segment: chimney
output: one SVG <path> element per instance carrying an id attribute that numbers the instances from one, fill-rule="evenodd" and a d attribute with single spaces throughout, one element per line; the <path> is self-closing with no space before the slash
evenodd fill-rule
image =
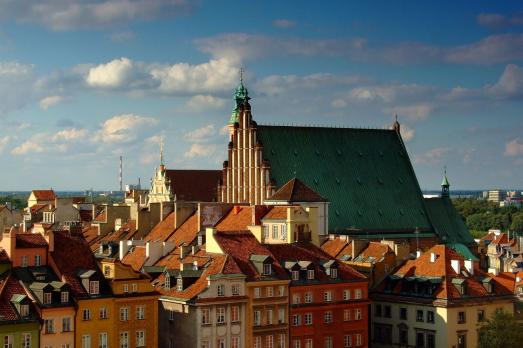
<path id="1" fill-rule="evenodd" d="M 416 259 L 418 259 L 421 255 L 421 251 L 419 250 L 417 250 L 416 253 Z"/>
<path id="2" fill-rule="evenodd" d="M 127 253 L 129 248 L 127 241 L 125 241 L 121 240 L 119 243 L 119 259 L 122 260 Z"/>
<path id="3" fill-rule="evenodd" d="M 464 266 L 467 271 L 472 275 L 474 274 L 474 269 L 472 260 L 465 260 L 464 262 Z"/>
<path id="4" fill-rule="evenodd" d="M 193 261 L 193 268 L 194 270 L 198 270 L 198 262 L 197 261 Z"/>
<path id="5" fill-rule="evenodd" d="M 458 260 L 451 260 L 451 266 L 457 274 L 460 274 L 460 261 Z"/>
<path id="6" fill-rule="evenodd" d="M 436 261 L 437 255 L 433 252 L 431 252 L 430 255 L 430 262 L 433 263 Z"/>

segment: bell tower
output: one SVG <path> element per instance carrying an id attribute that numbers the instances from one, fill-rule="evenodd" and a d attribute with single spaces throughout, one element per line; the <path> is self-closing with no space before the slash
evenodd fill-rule
<path id="1" fill-rule="evenodd" d="M 450 185 L 447 176 L 447 170 L 445 165 L 444 171 L 444 175 L 443 180 L 441 184 L 441 197 L 449 197 L 449 191 Z"/>

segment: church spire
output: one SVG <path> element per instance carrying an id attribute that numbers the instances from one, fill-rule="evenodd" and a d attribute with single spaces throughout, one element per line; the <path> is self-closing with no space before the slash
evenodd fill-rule
<path id="1" fill-rule="evenodd" d="M 444 197 L 449 197 L 449 191 L 450 185 L 447 176 L 447 169 L 445 165 L 444 170 L 444 176 L 441 185 L 441 196 Z"/>
<path id="2" fill-rule="evenodd" d="M 163 134 L 160 139 L 160 169 L 163 170 L 164 170 L 165 167 L 164 162 L 164 147 Z"/>
<path id="3" fill-rule="evenodd" d="M 238 120 L 240 109 L 241 106 L 246 105 L 251 98 L 248 95 L 248 90 L 244 85 L 243 76 L 244 70 L 242 66 L 239 72 L 240 78 L 240 82 L 235 91 L 234 97 L 235 103 L 229 122 L 230 126 L 239 121 Z"/>

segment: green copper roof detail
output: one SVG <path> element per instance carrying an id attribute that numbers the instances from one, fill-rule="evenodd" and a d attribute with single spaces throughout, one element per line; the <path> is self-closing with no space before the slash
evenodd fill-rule
<path id="1" fill-rule="evenodd" d="M 297 177 L 310 188 L 329 201 L 329 231 L 348 234 L 350 230 L 359 231 L 364 234 L 396 232 L 411 233 L 418 227 L 421 232 L 432 232 L 433 230 L 426 213 L 422 194 L 407 153 L 397 132 L 393 130 L 342 128 L 270 126 L 259 125 L 257 129 L 257 135 L 263 146 L 263 159 L 269 161 L 271 177 L 278 189 L 292 178 Z"/>
<path id="2" fill-rule="evenodd" d="M 239 122 L 239 114 L 238 107 L 235 107 L 232 112 L 231 116 L 229 120 L 229 124 L 236 124 L 234 123 Z"/>
<path id="3" fill-rule="evenodd" d="M 425 205 L 431 221 L 434 227 L 436 232 L 445 244 L 454 244 L 458 243 L 466 245 L 474 244 L 474 240 L 465 224 L 463 220 L 453 205 L 451 199 L 448 197 L 438 197 L 436 198 L 425 198 Z"/>
<path id="4" fill-rule="evenodd" d="M 445 175 L 442 182 L 441 186 L 449 187 L 450 185 L 446 175 Z"/>

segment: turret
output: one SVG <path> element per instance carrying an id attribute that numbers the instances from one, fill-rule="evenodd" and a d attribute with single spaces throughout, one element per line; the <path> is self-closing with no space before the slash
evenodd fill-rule
<path id="1" fill-rule="evenodd" d="M 445 166 L 443 181 L 442 179 L 441 188 L 441 196 L 444 197 L 449 197 L 449 189 L 450 185 L 448 180 L 447 175 L 446 167 Z"/>

